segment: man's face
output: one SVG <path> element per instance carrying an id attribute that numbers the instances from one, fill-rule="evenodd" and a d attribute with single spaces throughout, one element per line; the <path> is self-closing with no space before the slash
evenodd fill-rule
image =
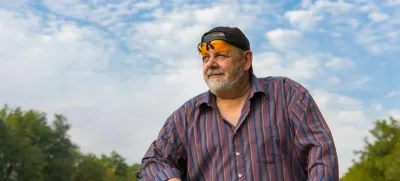
<path id="1" fill-rule="evenodd" d="M 244 73 L 244 62 L 243 58 L 234 47 L 221 51 L 215 51 L 211 49 L 208 52 L 208 53 L 202 56 L 203 62 L 203 73 L 204 79 L 212 92 L 220 92 L 229 90 L 233 88 L 242 77 Z"/>

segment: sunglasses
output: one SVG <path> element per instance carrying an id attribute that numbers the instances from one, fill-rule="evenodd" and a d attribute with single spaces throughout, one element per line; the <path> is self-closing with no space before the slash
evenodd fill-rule
<path id="1" fill-rule="evenodd" d="M 200 55 L 204 56 L 209 54 L 209 50 L 211 49 L 215 52 L 229 51 L 231 50 L 233 46 L 230 44 L 222 40 L 214 40 L 208 43 L 204 42 L 198 44 L 198 50 Z"/>

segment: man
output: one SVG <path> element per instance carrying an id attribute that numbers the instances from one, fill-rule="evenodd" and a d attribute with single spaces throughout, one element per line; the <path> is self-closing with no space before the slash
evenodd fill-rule
<path id="1" fill-rule="evenodd" d="M 167 119 L 156 140 L 151 144 L 142 161 L 142 168 L 143 180 L 172 181 L 186 180 L 211 181 L 217 180 L 222 181 L 244 180 L 249 181 L 295 181 L 316 180 L 338 181 L 338 162 L 336 148 L 329 128 L 316 104 L 307 89 L 298 83 L 286 77 L 274 77 L 258 78 L 253 74 L 252 65 L 252 54 L 249 41 L 239 28 L 233 27 L 215 27 L 204 34 L 198 47 L 203 63 L 203 76 L 210 90 L 189 100 L 180 107 Z"/>

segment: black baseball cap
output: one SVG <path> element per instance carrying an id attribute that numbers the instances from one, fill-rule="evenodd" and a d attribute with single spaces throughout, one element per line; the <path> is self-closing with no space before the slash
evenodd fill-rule
<path id="1" fill-rule="evenodd" d="M 242 31 L 237 27 L 217 26 L 202 35 L 201 39 L 201 43 L 209 43 L 214 40 L 223 40 L 245 51 L 250 49 L 250 44 L 248 39 Z M 253 74 L 253 70 L 252 65 L 249 70 Z"/>
<path id="2" fill-rule="evenodd" d="M 245 51 L 250 49 L 250 44 L 248 39 L 245 35 L 240 29 L 236 27 L 218 26 L 219 27 L 215 27 L 207 32 L 203 34 L 202 39 L 201 37 L 201 42 L 205 42 L 208 43 L 214 40 L 223 40 Z"/>

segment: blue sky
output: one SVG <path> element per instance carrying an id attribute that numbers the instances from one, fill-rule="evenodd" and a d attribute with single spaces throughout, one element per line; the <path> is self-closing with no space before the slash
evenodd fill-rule
<path id="1" fill-rule="evenodd" d="M 363 147 L 363 140 L 375 119 L 386 119 L 389 115 L 400 118 L 400 89 L 399 72 L 400 62 L 397 56 L 400 51 L 400 0 L 368 1 L 364 0 L 318 1 L 305 0 L 301 1 L 287 0 L 251 1 L 185 1 L 181 0 L 163 1 L 113 1 L 47 0 L 37 1 L 15 0 L 11 1 L 0 1 L 0 78 L 0 103 L 45 111 L 49 114 L 60 113 L 68 117 L 72 125 L 71 138 L 80 145 L 83 152 L 108 153 L 115 149 L 131 162 L 139 162 L 147 147 L 156 136 L 167 116 L 188 99 L 208 89 L 201 76 L 201 60 L 196 51 L 196 46 L 202 34 L 216 25 L 238 26 L 248 35 L 254 55 L 253 66 L 257 76 L 287 76 L 301 83 L 309 89 L 325 117 L 333 133 L 339 153 L 341 175 L 351 164 L 354 150 Z"/>

